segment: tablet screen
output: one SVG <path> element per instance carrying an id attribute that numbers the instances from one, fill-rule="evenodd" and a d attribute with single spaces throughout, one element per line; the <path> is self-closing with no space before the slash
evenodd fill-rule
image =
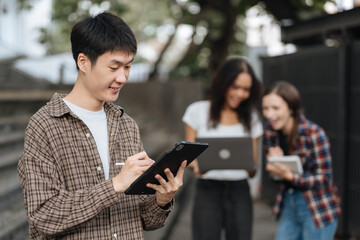
<path id="1" fill-rule="evenodd" d="M 160 174 L 163 178 L 167 180 L 164 169 L 169 168 L 174 175 L 175 176 L 181 164 L 185 160 L 187 160 L 187 165 L 189 164 L 196 158 L 208 147 L 208 143 L 194 142 L 187 142 L 183 141 L 178 143 L 170 150 L 166 152 L 146 171 L 134 181 L 131 185 L 124 193 L 128 195 L 133 194 L 154 194 L 156 190 L 146 187 L 147 183 L 159 184 L 155 177 L 156 174 Z"/>

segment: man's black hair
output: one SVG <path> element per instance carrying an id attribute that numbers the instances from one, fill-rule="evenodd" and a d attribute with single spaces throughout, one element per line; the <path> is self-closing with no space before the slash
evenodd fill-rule
<path id="1" fill-rule="evenodd" d="M 104 12 L 92 17 L 88 17 L 74 25 L 71 34 L 71 42 L 73 57 L 78 68 L 77 61 L 78 55 L 81 53 L 85 54 L 90 60 L 92 64 L 95 64 L 99 56 L 109 51 L 112 52 L 124 52 L 135 55 L 137 50 L 137 43 L 134 34 L 128 25 L 119 17 L 109 12 Z"/>

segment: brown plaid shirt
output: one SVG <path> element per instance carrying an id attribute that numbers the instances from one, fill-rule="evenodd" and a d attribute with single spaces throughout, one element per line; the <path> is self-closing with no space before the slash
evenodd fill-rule
<path id="1" fill-rule="evenodd" d="M 110 103 L 105 103 L 104 108 L 107 116 L 109 137 L 110 165 L 110 180 L 105 180 L 101 160 L 97 150 L 95 141 L 89 129 L 66 105 L 59 94 L 55 94 L 49 103 L 38 111 L 31 119 L 26 130 L 24 151 L 18 165 L 18 170 L 23 191 L 30 229 L 30 238 L 38 239 L 143 239 L 143 230 L 153 230 L 163 226 L 170 210 L 164 210 L 157 205 L 154 195 L 128 196 L 115 193 L 111 179 L 121 171 L 121 166 L 115 165 L 116 162 L 122 162 L 130 156 L 143 150 L 138 128 L 134 120 L 124 113 L 120 107 Z"/>

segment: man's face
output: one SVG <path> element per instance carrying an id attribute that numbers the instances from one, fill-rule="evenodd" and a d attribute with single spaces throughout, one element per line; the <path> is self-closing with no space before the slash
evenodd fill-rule
<path id="1" fill-rule="evenodd" d="M 84 71 L 85 77 L 84 84 L 89 96 L 100 102 L 113 102 L 117 100 L 120 91 L 126 82 L 129 76 L 131 65 L 133 61 L 133 54 L 129 54 L 124 52 L 106 52 L 98 57 L 97 61 L 93 64 L 88 60 L 89 67 Z"/>

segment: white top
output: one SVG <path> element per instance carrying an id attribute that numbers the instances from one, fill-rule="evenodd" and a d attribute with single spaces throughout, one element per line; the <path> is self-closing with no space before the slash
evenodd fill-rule
<path id="1" fill-rule="evenodd" d="M 103 167 L 105 178 L 107 181 L 109 178 L 109 164 L 110 160 L 109 155 L 109 148 L 107 126 L 107 121 L 106 114 L 103 107 L 101 111 L 96 112 L 87 110 L 77 106 L 64 99 L 63 99 L 72 112 L 78 116 L 87 126 L 91 132 L 93 136 L 96 143 L 97 149 L 101 159 Z"/>
<path id="2" fill-rule="evenodd" d="M 260 137 L 263 133 L 263 126 L 256 113 L 252 113 L 251 130 L 250 132 L 246 132 L 243 125 L 240 123 L 232 125 L 228 125 L 218 124 L 216 128 L 208 128 L 208 124 L 210 107 L 210 101 L 199 101 L 195 102 L 188 106 L 182 119 L 184 123 L 185 123 L 195 130 L 197 131 L 197 137 L 211 137 L 215 138 L 230 137 L 246 137 L 250 136 L 254 139 Z M 248 175 L 246 170 L 210 170 L 200 177 L 204 179 L 221 180 L 225 181 L 230 179 L 230 181 L 247 179 Z"/>

